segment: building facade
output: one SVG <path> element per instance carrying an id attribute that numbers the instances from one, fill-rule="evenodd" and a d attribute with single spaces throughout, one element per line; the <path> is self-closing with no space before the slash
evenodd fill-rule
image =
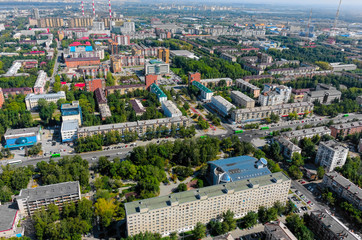
<path id="1" fill-rule="evenodd" d="M 43 94 L 45 91 L 45 87 L 47 80 L 48 82 L 47 74 L 42 70 L 40 70 L 38 74 L 38 76 L 36 81 L 34 85 L 34 93 L 37 94 Z"/>
<path id="2" fill-rule="evenodd" d="M 123 55 L 120 55 L 116 56 L 111 56 L 111 69 L 113 73 L 121 72 L 122 71 L 122 67 L 137 66 L 143 66 L 145 63 L 145 59 L 143 55 L 137 56 Z"/>
<path id="3" fill-rule="evenodd" d="M 340 100 L 342 94 L 340 91 L 333 89 L 329 90 L 323 90 L 311 91 L 305 94 L 304 97 L 304 101 L 311 102 L 317 101 L 322 104 L 330 104 L 334 101 L 336 100 Z"/>
<path id="4" fill-rule="evenodd" d="M 37 127 L 28 128 L 16 129 L 7 129 L 4 135 L 4 139 L 6 143 L 5 148 L 9 148 L 10 149 L 26 147 L 35 145 L 37 142 L 41 140 L 41 135 L 42 137 L 41 131 L 41 127 L 39 126 Z"/>
<path id="5" fill-rule="evenodd" d="M 281 151 L 282 154 L 289 159 L 292 159 L 292 157 L 294 153 L 298 153 L 301 154 L 301 148 L 286 138 L 280 136 L 273 139 L 280 145 Z"/>
<path id="6" fill-rule="evenodd" d="M 76 119 L 72 119 L 74 120 L 66 120 L 62 122 L 61 127 L 61 131 L 60 129 L 61 134 L 62 142 L 72 142 L 77 139 L 77 133 L 79 126 L 78 120 Z"/>
<path id="7" fill-rule="evenodd" d="M 362 121 L 357 121 L 355 122 L 345 123 L 341 124 L 333 125 L 330 127 L 331 131 L 331 135 L 336 138 L 339 135 L 346 137 L 346 136 L 351 134 L 360 133 L 362 130 Z"/>
<path id="8" fill-rule="evenodd" d="M 145 65 L 144 72 L 145 70 L 145 75 L 151 74 L 156 75 L 168 75 L 170 72 L 170 68 L 168 63 L 165 63 L 161 61 L 157 60 L 150 60 L 148 64 L 147 62 Z"/>
<path id="9" fill-rule="evenodd" d="M 248 96 L 244 94 L 239 91 L 231 91 L 231 95 L 230 96 L 233 101 L 234 102 L 236 106 L 241 107 L 250 108 L 254 108 L 255 106 L 255 101 L 251 98 Z"/>
<path id="10" fill-rule="evenodd" d="M 81 108 L 79 104 L 79 101 L 73 101 L 72 103 L 68 103 L 64 104 L 61 105 L 61 111 L 62 121 L 75 120 L 77 120 L 79 127 L 82 123 L 82 113 Z"/>
<path id="11" fill-rule="evenodd" d="M 291 95 L 292 89 L 291 87 L 281 86 L 283 85 L 264 84 L 264 88 L 262 93 L 259 95 L 259 99 L 258 100 L 261 106 L 270 106 L 283 104 L 288 103 L 289 100 Z"/>
<path id="12" fill-rule="evenodd" d="M 163 101 L 167 101 L 167 97 L 165 93 L 161 90 L 159 86 L 154 83 L 150 86 L 150 92 L 151 92 L 157 95 L 157 97 L 160 103 L 165 102 Z"/>
<path id="13" fill-rule="evenodd" d="M 329 140 L 331 141 L 324 142 L 320 142 L 315 160 L 315 164 L 324 167 L 325 171 L 329 172 L 333 171 L 336 167 L 341 167 L 345 164 L 348 154 L 349 151 L 347 147 L 346 147 L 334 140 Z"/>
<path id="14" fill-rule="evenodd" d="M 222 97 L 220 96 L 213 96 L 211 99 L 211 103 L 216 110 L 222 115 L 225 116 L 227 116 L 233 108 L 237 108 L 234 105 Z"/>
<path id="15" fill-rule="evenodd" d="M 170 117 L 181 117 L 182 115 L 182 113 L 178 108 L 175 103 L 170 100 L 167 100 L 162 102 L 162 109 L 164 113 L 165 116 Z"/>
<path id="16" fill-rule="evenodd" d="M 67 182 L 49 185 L 28 189 L 22 189 L 16 199 L 18 206 L 19 210 L 21 214 L 30 216 L 34 214 L 34 212 L 44 207 L 46 208 L 49 204 L 54 204 L 60 207 L 67 203 L 78 202 L 81 198 L 80 186 L 78 181 L 76 182 Z"/>
<path id="17" fill-rule="evenodd" d="M 25 101 L 27 109 L 28 111 L 33 110 L 37 108 L 38 106 L 38 101 L 41 99 L 43 99 L 49 103 L 51 102 L 56 103 L 57 103 L 58 100 L 62 99 L 66 99 L 66 96 L 64 91 L 61 91 L 57 93 L 41 94 L 39 94 L 37 95 L 33 93 L 29 94 L 25 97 Z"/>
<path id="18" fill-rule="evenodd" d="M 171 194 L 167 196 L 158 197 L 131 202 L 125 204 L 127 227 L 127 232 L 129 236 L 148 231 L 154 233 L 159 233 L 165 236 L 173 232 L 182 232 L 192 230 L 198 221 L 205 224 L 219 216 L 224 212 L 230 210 L 234 212 L 237 219 L 245 215 L 250 211 L 257 211 L 260 206 L 271 207 L 277 201 L 284 202 L 286 201 L 291 181 L 284 173 L 279 172 L 268 175 L 256 177 L 250 180 L 244 180 L 211 186 L 195 190 Z"/>
<path id="19" fill-rule="evenodd" d="M 198 88 L 200 91 L 202 99 L 207 100 L 205 101 L 210 101 L 213 95 L 213 92 L 208 88 L 206 86 L 195 80 L 196 81 L 192 81 L 192 85 Z"/>
<path id="20" fill-rule="evenodd" d="M 260 93 L 260 88 L 257 87 L 242 79 L 237 79 L 236 82 L 236 86 L 241 89 L 241 90 L 246 91 L 254 95 L 253 96 L 254 98 L 259 97 Z"/>
<path id="21" fill-rule="evenodd" d="M 328 127 L 324 126 L 320 127 L 318 127 L 306 129 L 297 130 L 283 133 L 282 136 L 290 140 L 295 139 L 299 140 L 298 141 L 304 138 L 311 138 L 317 135 L 318 135 L 321 137 L 324 135 L 331 135 L 331 131 Z"/>
<path id="22" fill-rule="evenodd" d="M 0 217 L 1 215 L 0 222 L 0 238 L 3 239 L 15 237 L 17 233 L 24 233 L 20 230 L 19 232 L 18 228 L 22 226 L 18 226 L 20 219 L 20 214 L 18 210 L 14 204 L 8 205 L 10 204 L 5 204 L 7 205 L 0 205 Z"/>
<path id="23" fill-rule="evenodd" d="M 98 65 L 100 64 L 100 58 L 98 57 L 89 57 L 85 58 L 67 58 L 65 59 L 65 63 L 68 68 L 77 68 L 81 66 L 85 66 Z"/>

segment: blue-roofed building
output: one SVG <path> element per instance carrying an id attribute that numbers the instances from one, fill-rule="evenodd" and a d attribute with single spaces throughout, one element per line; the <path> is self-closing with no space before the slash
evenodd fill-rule
<path id="1" fill-rule="evenodd" d="M 73 101 L 72 103 L 68 103 L 64 104 L 61 105 L 61 111 L 62 119 L 63 121 L 72 120 L 78 120 L 78 125 L 80 126 L 82 123 L 82 113 L 81 108 L 78 101 Z"/>
<path id="2" fill-rule="evenodd" d="M 37 127 L 28 128 L 16 129 L 7 129 L 6 133 L 4 134 L 4 138 L 6 142 L 5 148 L 14 149 L 18 148 L 29 147 L 34 145 L 39 141 L 41 140 L 41 127 L 39 126 Z"/>
<path id="3" fill-rule="evenodd" d="M 76 47 L 75 46 L 71 46 L 73 47 L 70 47 L 70 52 L 75 52 L 76 51 Z"/>
<path id="4" fill-rule="evenodd" d="M 267 162 L 263 157 L 259 160 L 253 157 L 247 156 L 239 156 L 235 157 L 213 161 L 208 162 L 208 173 L 210 182 L 214 185 L 237 181 L 241 180 L 250 179 L 257 177 L 271 174 L 270 170 L 267 167 Z"/>
<path id="5" fill-rule="evenodd" d="M 91 46 L 87 46 L 85 47 L 85 51 L 89 52 L 87 51 L 93 51 L 93 47 Z"/>

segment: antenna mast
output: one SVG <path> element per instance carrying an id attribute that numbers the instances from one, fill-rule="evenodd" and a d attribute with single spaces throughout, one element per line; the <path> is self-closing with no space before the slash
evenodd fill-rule
<path id="1" fill-rule="evenodd" d="M 81 5 L 82 15 L 84 18 L 84 5 L 83 1 L 81 1 Z"/>
<path id="2" fill-rule="evenodd" d="M 95 4 L 94 0 L 92 0 L 93 16 L 94 18 L 95 16 Z"/>

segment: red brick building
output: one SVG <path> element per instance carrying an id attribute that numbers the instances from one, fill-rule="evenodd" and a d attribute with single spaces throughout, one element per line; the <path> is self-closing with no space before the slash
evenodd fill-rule
<path id="1" fill-rule="evenodd" d="M 356 121 L 358 122 L 353 122 L 341 124 L 333 125 L 330 127 L 331 131 L 331 135 L 336 138 L 338 134 L 344 137 L 348 135 L 349 135 L 362 132 L 362 121 Z"/>
<path id="2" fill-rule="evenodd" d="M 0 89 L 0 107 L 1 109 L 5 101 L 4 98 L 3 92 L 1 88 Z"/>
<path id="3" fill-rule="evenodd" d="M 105 79 L 86 79 L 85 82 L 86 90 L 90 92 L 94 92 L 95 90 L 99 88 L 104 89 L 106 84 L 105 83 Z"/>
<path id="4" fill-rule="evenodd" d="M 146 89 L 150 89 L 149 88 L 153 83 L 157 84 L 158 76 L 159 75 L 154 75 L 148 74 L 150 75 L 146 75 L 145 78 Z"/>
<path id="5" fill-rule="evenodd" d="M 87 58 L 67 58 L 66 57 L 65 62 L 68 68 L 76 68 L 80 66 L 84 66 L 99 65 L 100 63 L 100 59 L 97 57 L 91 57 Z"/>
<path id="6" fill-rule="evenodd" d="M 8 98 L 9 96 L 13 96 L 21 94 L 26 95 L 32 93 L 33 93 L 33 89 L 30 87 L 23 87 L 19 88 L 6 88 L 2 89 L 2 92 L 5 98 Z"/>
<path id="7" fill-rule="evenodd" d="M 198 72 L 193 73 L 189 72 L 188 77 L 188 83 L 190 84 L 194 81 L 201 82 L 201 74 Z"/>

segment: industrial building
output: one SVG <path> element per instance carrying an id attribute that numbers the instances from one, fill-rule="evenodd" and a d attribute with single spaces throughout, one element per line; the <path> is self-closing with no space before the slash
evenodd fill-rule
<path id="1" fill-rule="evenodd" d="M 280 105 L 260 107 L 237 109 L 231 112 L 231 116 L 232 120 L 236 123 L 241 123 L 259 121 L 266 118 L 270 117 L 271 113 L 273 113 L 282 117 L 287 117 L 291 113 L 295 112 L 302 116 L 305 112 L 309 112 L 313 110 L 314 106 L 312 103 L 302 102 L 300 103 L 293 103 Z"/>
<path id="2" fill-rule="evenodd" d="M 318 127 L 306 129 L 296 130 L 290 132 L 286 132 L 281 135 L 290 140 L 295 139 L 299 140 L 298 141 L 304 138 L 311 138 L 317 135 L 318 135 L 321 137 L 324 135 L 331 135 L 331 131 L 328 127 L 324 126 L 320 127 Z"/>
<path id="3" fill-rule="evenodd" d="M 192 85 L 198 88 L 200 91 L 202 99 L 204 99 L 206 101 L 210 101 L 213 95 L 213 92 L 205 86 L 199 82 L 197 81 L 192 81 Z"/>
<path id="4" fill-rule="evenodd" d="M 4 138 L 6 142 L 5 148 L 9 148 L 10 149 L 27 147 L 35 145 L 37 142 L 41 140 L 41 135 L 42 137 L 41 131 L 41 127 L 39 126 L 37 127 L 28 128 L 14 129 L 7 129 L 7 130 L 4 135 Z"/>
<path id="5" fill-rule="evenodd" d="M 18 206 L 19 210 L 21 214 L 30 216 L 34 214 L 34 212 L 44 207 L 46 208 L 49 204 L 54 204 L 61 207 L 65 204 L 73 202 L 78 202 L 81 198 L 80 186 L 78 181 L 74 182 L 66 182 L 54 184 L 28 189 L 22 189 L 16 199 Z"/>
<path id="6" fill-rule="evenodd" d="M 331 131 L 331 135 L 336 138 L 338 136 L 347 137 L 345 136 L 349 135 L 362 132 L 362 121 L 355 121 L 357 122 L 353 122 L 338 124 L 330 126 Z"/>
<path id="7" fill-rule="evenodd" d="M 211 103 L 217 112 L 219 112 L 221 115 L 226 116 L 229 114 L 230 110 L 231 110 L 236 107 L 228 101 L 222 97 L 220 96 L 213 96 L 211 99 Z"/>
<path id="8" fill-rule="evenodd" d="M 75 120 L 77 120 L 79 126 L 82 125 L 82 115 L 81 106 L 79 105 L 79 101 L 73 101 L 72 103 L 68 103 L 64 104 L 61 105 L 61 109 L 62 121 Z"/>
<path id="9" fill-rule="evenodd" d="M 159 86 L 154 83 L 150 86 L 150 91 L 155 94 L 156 94 L 159 101 L 161 103 L 167 100 L 167 97 L 165 93 L 161 90 Z"/>
<path id="10" fill-rule="evenodd" d="M 251 98 L 248 96 L 244 94 L 239 91 L 231 91 L 231 95 L 230 96 L 232 100 L 235 104 L 236 106 L 241 107 L 250 108 L 254 108 L 255 106 L 255 101 Z"/>
<path id="11" fill-rule="evenodd" d="M 362 210 L 362 189 L 348 179 L 344 177 L 340 174 L 334 171 L 333 172 L 327 173 L 324 175 L 323 180 L 323 185 L 327 188 L 335 193 L 340 197 L 344 199 L 353 205 L 360 210 Z"/>
<path id="12" fill-rule="evenodd" d="M 243 180 L 271 174 L 271 173 L 267 167 L 267 161 L 263 158 L 259 160 L 253 157 L 247 156 L 239 156 L 225 159 L 221 159 L 214 161 L 208 161 L 208 173 L 210 182 L 212 185 L 221 184 Z"/>
<path id="13" fill-rule="evenodd" d="M 41 99 L 43 99 L 49 103 L 51 102 L 56 103 L 60 99 L 66 99 L 66 96 L 64 91 L 60 91 L 57 93 L 39 94 L 35 94 L 33 93 L 29 94 L 25 97 L 25 101 L 27 109 L 28 111 L 33 110 L 37 108 L 38 106 L 38 101 Z"/>
<path id="14" fill-rule="evenodd" d="M 336 167 L 341 167 L 345 164 L 348 154 L 349 151 L 347 147 L 346 147 L 334 140 L 329 140 L 331 141 L 324 142 L 320 142 L 315 160 L 315 164 L 321 166 L 326 170 L 324 171 L 329 172 L 333 171 Z"/>
<path id="15" fill-rule="evenodd" d="M 159 60 L 150 60 L 147 64 L 146 62 L 144 69 L 145 75 L 150 75 L 148 74 L 157 75 L 168 75 L 170 72 L 170 68 L 168 63 L 165 63 Z"/>
<path id="16" fill-rule="evenodd" d="M 317 240 L 361 240 L 360 236 L 353 232 L 332 214 L 328 210 L 325 209 L 321 210 L 312 211 L 310 215 L 310 221 L 308 226 L 316 236 Z"/>
<path id="17" fill-rule="evenodd" d="M 260 96 L 260 88 L 257 87 L 242 79 L 237 79 L 236 82 L 236 86 L 242 90 L 242 91 L 246 91 L 254 95 L 252 96 L 256 98 Z"/>
<path id="18" fill-rule="evenodd" d="M 181 117 L 182 115 L 182 113 L 178 108 L 175 103 L 170 100 L 167 100 L 162 102 L 162 109 L 164 113 L 165 116 L 170 117 Z"/>
<path id="19" fill-rule="evenodd" d="M 164 236 L 168 235 L 173 232 L 183 232 L 192 230 L 198 221 L 206 225 L 211 219 L 217 219 L 223 212 L 230 211 L 234 212 L 236 218 L 241 218 L 251 211 L 257 211 L 260 206 L 271 207 L 277 201 L 286 202 L 291 181 L 284 173 L 279 172 L 253 178 L 222 184 L 215 185 L 198 189 L 153 198 L 145 199 L 127 203 L 125 205 L 127 228 L 127 234 L 130 236 L 143 232 L 159 233 Z"/>
<path id="20" fill-rule="evenodd" d="M 182 126 L 187 127 L 191 124 L 189 118 L 183 116 L 181 117 L 167 118 L 147 120 L 133 122 L 129 122 L 112 124 L 101 125 L 97 126 L 83 127 L 79 128 L 78 133 L 78 138 L 81 137 L 91 136 L 97 134 L 105 134 L 112 131 L 117 131 L 121 134 L 124 134 L 126 132 L 133 132 L 133 131 L 137 132 L 139 136 L 143 136 L 147 131 L 149 129 L 152 131 L 156 130 L 159 127 L 166 127 L 170 129 L 174 125 L 178 131 Z"/>

